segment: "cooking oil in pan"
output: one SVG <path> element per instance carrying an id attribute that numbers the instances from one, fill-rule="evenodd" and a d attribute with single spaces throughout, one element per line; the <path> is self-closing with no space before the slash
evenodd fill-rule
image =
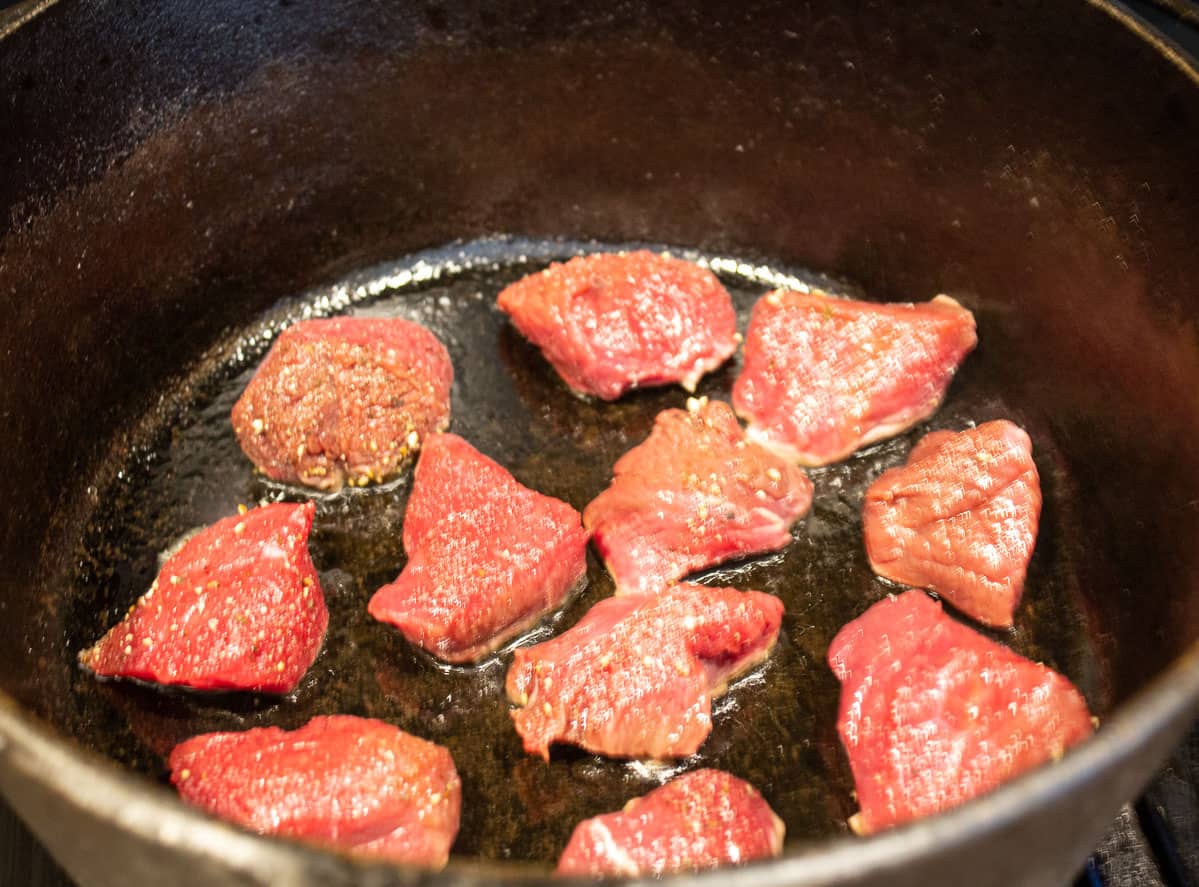
<path id="1" fill-rule="evenodd" d="M 319 496 L 310 547 L 330 609 L 330 628 L 322 653 L 298 689 L 287 697 L 176 692 L 119 682 L 100 683 L 75 666 L 75 654 L 113 624 L 155 577 L 161 553 L 188 532 L 257 501 L 307 498 L 309 491 L 264 482 L 240 451 L 228 420 L 230 410 L 277 331 L 296 319 L 338 313 L 405 317 L 426 325 L 447 345 L 455 365 L 451 429 L 512 471 L 520 482 L 582 508 L 606 486 L 615 459 L 646 437 L 659 410 L 683 406 L 688 394 L 677 386 L 636 391 L 612 404 L 576 397 L 494 306 L 498 290 L 518 277 L 579 252 L 648 246 L 499 239 L 446 248 L 371 269 L 290 302 L 212 347 L 209 358 L 178 391 L 164 393 L 172 406 L 147 419 L 141 444 L 97 491 L 80 543 L 79 571 L 67 578 L 59 607 L 66 639 L 62 662 L 71 690 L 46 715 L 82 742 L 153 778 L 165 779 L 164 757 L 176 742 L 200 732 L 266 725 L 297 727 L 316 714 L 346 713 L 381 718 L 450 748 L 463 779 L 463 815 L 455 853 L 497 859 L 553 862 L 579 819 L 615 809 L 685 768 L 720 767 L 754 782 L 786 823 L 790 843 L 844 832 L 854 808 L 851 779 L 834 730 L 840 689 L 824 658 L 835 631 L 894 588 L 871 573 L 861 541 L 860 511 L 865 487 L 884 470 L 903 461 L 912 443 L 928 431 L 1008 416 L 1025 425 L 1033 436 L 1046 497 L 1041 531 L 1016 629 L 1003 642 L 1070 675 L 1102 711 L 1095 665 L 1074 583 L 1069 484 L 1046 430 L 1005 400 L 1001 374 L 987 364 L 985 347 L 967 359 L 942 408 L 929 422 L 837 465 L 810 471 L 816 490 L 813 508 L 785 551 L 712 570 L 703 580 L 765 591 L 779 596 L 787 607 L 779 643 L 767 661 L 716 702 L 713 733 L 697 755 L 668 766 L 610 760 L 569 748 L 556 748 L 549 764 L 523 753 L 502 688 L 511 649 L 473 668 L 445 668 L 408 645 L 397 631 L 368 617 L 365 605 L 376 588 L 395 578 L 405 562 L 400 538 L 409 479 Z M 713 268 L 732 293 L 742 331 L 755 299 L 774 286 L 847 290 L 844 285 L 790 269 L 672 249 Z M 572 624 L 614 588 L 599 559 L 589 554 L 587 587 L 533 636 L 542 637 Z M 698 394 L 728 401 L 738 357 L 701 381 Z M 1003 336 L 1002 321 L 981 310 L 980 337 Z"/>

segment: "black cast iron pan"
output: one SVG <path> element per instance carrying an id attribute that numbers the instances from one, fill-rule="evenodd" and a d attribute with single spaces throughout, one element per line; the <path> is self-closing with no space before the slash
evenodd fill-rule
<path id="1" fill-rule="evenodd" d="M 554 258 L 601 247 L 649 244 L 712 262 L 743 309 L 779 279 L 884 299 L 924 299 L 946 290 L 977 312 L 981 341 L 930 424 L 838 467 L 815 472 L 817 504 L 785 554 L 733 567 L 710 578 L 778 593 L 788 607 L 783 639 L 768 666 L 730 693 L 700 759 L 754 779 L 790 826 L 785 859 L 715 876 L 722 883 L 1061 883 L 1187 725 L 1199 691 L 1194 567 L 1199 467 L 1190 450 L 1199 422 L 1194 238 L 1198 97 L 1192 72 L 1105 7 L 995 3 L 943 8 L 681 5 L 244 7 L 240 4 L 109 6 L 63 3 L 44 10 L 0 41 L 1 200 L 8 222 L 0 248 L 2 406 L 11 443 L 0 451 L 5 553 L 1 786 L 80 882 L 269 883 L 527 883 L 543 876 L 576 819 L 618 806 L 668 773 L 561 750 L 547 766 L 520 754 L 501 693 L 504 659 L 474 671 L 441 671 L 364 615 L 365 595 L 398 572 L 404 483 L 322 499 L 314 549 L 335 621 L 324 654 L 294 698 L 194 697 L 96 683 L 73 667 L 73 652 L 96 637 L 151 579 L 157 553 L 182 532 L 253 500 L 297 495 L 256 480 L 225 423 L 228 407 L 277 326 L 305 313 L 384 312 L 422 319 L 448 342 L 457 368 L 453 427 L 535 487 L 582 505 L 603 486 L 614 458 L 646 435 L 655 412 L 684 400 L 678 388 L 642 392 L 611 406 L 575 400 L 490 306 L 499 285 Z M 852 787 L 833 732 L 836 686 L 822 661 L 831 633 L 887 591 L 865 568 L 856 516 L 862 488 L 927 429 L 1009 416 L 1031 430 L 1046 488 L 1046 517 L 1017 630 L 1002 640 L 1069 673 L 1105 722 L 1098 738 L 1061 762 L 957 812 L 863 842 L 844 834 Z M 454 864 L 438 876 L 373 867 L 240 833 L 186 811 L 155 785 L 169 744 L 197 730 L 295 723 L 332 710 L 380 716 L 450 746 L 464 775 L 465 817 Z M 611 587 L 596 563 L 587 590 L 560 619 L 563 628 Z M 705 380 L 702 393 L 726 397 L 735 365 Z"/>

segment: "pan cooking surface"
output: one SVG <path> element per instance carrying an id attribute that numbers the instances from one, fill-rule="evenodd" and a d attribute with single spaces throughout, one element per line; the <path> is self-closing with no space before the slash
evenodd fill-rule
<path id="1" fill-rule="evenodd" d="M 553 862 L 579 819 L 616 809 L 680 771 L 707 765 L 726 769 L 754 783 L 786 823 L 788 844 L 843 832 L 854 809 L 852 781 L 835 732 L 839 687 L 823 657 L 839 628 L 896 587 L 872 575 L 861 540 L 860 510 L 865 487 L 885 469 L 901 463 L 912 444 L 927 432 L 1006 416 L 1023 425 L 1032 436 L 1045 499 L 1041 530 L 1014 631 L 987 633 L 1070 676 L 1101 714 L 1106 706 L 1072 565 L 1079 556 L 1067 464 L 1037 418 L 1005 399 L 1003 369 L 987 344 L 1003 339 L 1006 318 L 963 293 L 950 293 L 976 312 L 981 347 L 967 358 L 938 414 L 906 434 L 860 453 L 841 464 L 809 471 L 816 488 L 813 507 L 785 551 L 708 571 L 699 580 L 779 595 L 787 608 L 779 643 L 766 663 L 739 681 L 716 703 L 713 733 L 697 755 L 668 765 L 616 761 L 557 746 L 549 764 L 523 753 L 502 688 L 511 648 L 476 668 L 446 668 L 408 645 L 397 631 L 368 617 L 365 606 L 373 591 L 396 576 L 405 562 L 400 539 L 409 476 L 385 485 L 320 496 L 310 549 L 330 608 L 330 630 L 322 653 L 294 695 L 283 698 L 245 694 L 207 695 L 95 680 L 74 664 L 74 656 L 117 621 L 155 577 L 161 553 L 185 533 L 254 502 L 304 499 L 308 492 L 263 481 L 240 451 L 229 423 L 229 412 L 278 329 L 300 317 L 339 313 L 408 317 L 427 326 L 448 346 L 455 368 L 451 429 L 506 466 L 522 483 L 582 508 L 606 486 L 615 459 L 646 437 L 659 410 L 683 406 L 688 393 L 676 386 L 634 392 L 611 404 L 577 398 L 493 305 L 500 288 L 522 275 L 581 251 L 641 247 L 505 239 L 455 246 L 374 268 L 282 306 L 220 343 L 177 391 L 164 392 L 166 406 L 144 422 L 144 446 L 126 450 L 114 479 L 91 490 L 96 505 L 79 545 L 79 567 L 61 597 L 72 686 L 56 717 L 79 741 L 154 779 L 166 781 L 165 756 L 174 744 L 195 733 L 273 725 L 295 728 L 317 714 L 345 713 L 381 718 L 450 748 L 463 780 L 463 816 L 454 853 L 501 859 Z M 791 269 L 771 268 L 675 249 L 673 254 L 708 262 L 732 293 L 742 332 L 755 299 L 773 286 L 815 286 L 861 297 L 851 287 Z M 565 610 L 526 639 L 544 638 L 571 625 L 614 588 L 599 559 L 590 553 L 587 586 Z M 728 401 L 740 356 L 702 381 L 697 394 Z"/>

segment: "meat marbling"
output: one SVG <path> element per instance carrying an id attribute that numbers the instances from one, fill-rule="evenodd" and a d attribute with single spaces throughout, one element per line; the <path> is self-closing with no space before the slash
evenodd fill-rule
<path id="1" fill-rule="evenodd" d="M 1035 545 L 1042 502 L 1038 475 L 1028 434 L 1010 421 L 997 420 L 958 433 L 937 431 L 924 437 L 912 451 L 906 464 L 883 473 L 867 490 L 863 514 L 864 535 L 870 563 L 878 574 L 903 584 L 931 588 L 964 613 L 991 626 L 1010 627 L 1023 590 L 1027 568 Z"/>
<path id="2" fill-rule="evenodd" d="M 548 759 L 551 742 L 564 742 L 613 757 L 666 759 L 694 754 L 712 730 L 711 703 L 731 679 L 765 658 L 777 638 L 784 606 L 778 599 L 764 593 L 681 583 L 658 594 L 631 594 L 601 600 L 572 628 L 548 642 L 517 650 L 505 682 L 509 699 L 521 707 L 512 714 L 526 751 Z"/>
<path id="3" fill-rule="evenodd" d="M 724 363 L 736 349 L 735 313 L 729 294 L 712 273 L 692 263 L 643 251 L 624 254 L 594 254 L 556 263 L 505 288 L 498 296 L 498 307 L 510 316 L 519 331 L 539 348 L 564 381 L 575 391 L 611 401 L 630 388 L 678 382 L 691 391 L 703 375 Z"/>
<path id="4" fill-rule="evenodd" d="M 830 645 L 829 662 L 842 684 L 838 729 L 852 769 L 861 810 L 850 822 L 858 833 L 870 833 L 954 807 L 1043 762 L 1053 760 L 1092 732 L 1092 719 L 1083 697 L 1066 678 L 1017 654 L 949 617 L 924 591 L 911 590 L 879 602 L 843 628 Z"/>
<path id="5" fill-rule="evenodd" d="M 214 815 L 260 833 L 295 838 L 361 855 L 440 870 L 446 863 L 459 826 L 461 799 L 460 780 L 449 751 L 379 720 L 340 715 L 315 717 L 298 730 L 288 731 L 275 727 L 198 735 L 178 745 L 169 756 L 171 780 L 185 801 Z"/>
<path id="6" fill-rule="evenodd" d="M 846 300 L 814 292 L 777 291 L 768 293 L 754 307 L 746 337 L 743 369 L 733 386 L 733 405 L 748 422 L 749 437 L 804 465 L 822 465 L 837 461 L 868 444 L 897 434 L 937 411 L 957 367 L 977 342 L 973 315 L 944 294 L 925 304 L 883 304 Z"/>
<path id="7" fill-rule="evenodd" d="M 162 567 L 151 587 L 121 621 L 79 656 L 80 663 L 99 676 L 128 678 L 206 690 L 251 690 L 275 693 L 291 692 L 317 656 L 328 624 L 328 614 L 319 581 L 306 546 L 315 510 L 313 502 L 271 504 L 220 520 L 191 537 Z"/>
<path id="8" fill-rule="evenodd" d="M 400 318 L 337 317 L 298 322 L 281 333 L 231 412 L 232 425 L 244 452 L 270 479 L 327 490 L 382 481 L 404 469 L 427 435 L 447 427 L 450 415 L 450 394 L 453 372 L 447 350 L 427 328 Z"/>
<path id="9" fill-rule="evenodd" d="M 398 627 L 408 640 L 445 661 L 458 663 L 480 659 L 560 605 L 585 576 L 587 533 L 582 527 L 579 514 L 568 504 L 522 486 L 508 471 L 454 434 L 439 434 L 428 438 L 417 466 L 403 527 L 403 542 L 409 559 L 397 580 L 377 590 L 368 605 L 372 617 Z"/>
<path id="10" fill-rule="evenodd" d="M 713 769 L 702 769 L 687 773 L 627 804 L 623 810 L 587 819 L 577 826 L 557 865 L 556 874 L 581 876 L 633 877 L 705 869 L 777 856 L 782 848 L 785 827 L 753 785 L 728 773 Z"/>
<path id="11" fill-rule="evenodd" d="M 648 439 L 622 456 L 615 465 L 613 483 L 584 509 L 584 523 L 594 534 L 596 545 L 616 582 L 618 593 L 657 591 L 688 574 L 731 559 L 782 548 L 791 541 L 790 528 L 811 506 L 813 485 L 800 468 L 747 439 L 729 405 L 705 399 L 690 399 L 687 411 L 672 409 L 661 412 Z"/>

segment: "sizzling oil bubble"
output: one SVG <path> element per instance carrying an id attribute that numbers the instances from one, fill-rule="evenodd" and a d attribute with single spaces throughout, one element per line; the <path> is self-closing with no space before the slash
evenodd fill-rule
<path id="1" fill-rule="evenodd" d="M 403 317 L 425 324 L 448 346 L 455 366 L 451 427 L 527 485 L 582 508 L 607 485 L 615 459 L 646 437 L 659 410 L 684 406 L 689 394 L 677 386 L 638 390 L 611 404 L 573 396 L 540 355 L 512 329 L 493 303 L 502 286 L 555 260 L 603 249 L 662 249 L 661 245 L 496 239 L 449 246 L 371 268 L 279 306 L 211 347 L 206 362 L 146 421 L 143 446 L 124 450 L 116 481 L 95 483 L 95 508 L 79 547 L 79 570 L 64 593 L 69 663 L 147 589 L 158 569 L 158 554 L 183 534 L 255 502 L 314 498 L 318 504 L 310 546 L 332 617 L 322 654 L 295 693 L 283 698 L 236 694 L 214 697 L 96 681 L 75 669 L 74 690 L 56 719 L 84 743 L 151 777 L 162 777 L 164 756 L 175 742 L 199 732 L 273 724 L 295 728 L 317 714 L 345 713 L 378 717 L 450 748 L 463 778 L 463 819 L 454 853 L 553 863 L 579 819 L 620 808 L 682 770 L 718 766 L 754 783 L 786 823 L 790 842 L 843 833 L 853 808 L 852 783 L 834 730 L 839 688 L 824 659 L 832 634 L 891 589 L 869 570 L 861 540 L 860 510 L 865 487 L 884 470 L 903 461 L 912 442 L 932 428 L 954 428 L 1011 413 L 975 356 L 965 362 L 941 411 L 928 423 L 837 465 L 810 472 L 817 489 L 812 513 L 793 530 L 794 542 L 780 553 L 721 566 L 698 581 L 775 593 L 787 607 L 780 641 L 765 664 L 736 683 L 714 706 L 714 733 L 696 756 L 662 765 L 610 760 L 558 747 L 548 764 L 524 754 L 511 721 L 503 683 L 513 644 L 475 668 L 445 668 L 369 617 L 365 605 L 376 588 L 394 579 L 405 562 L 400 532 L 411 479 L 326 495 L 265 481 L 242 455 L 230 426 L 228 412 L 271 342 L 290 322 L 342 312 Z M 1045 486 L 1045 517 L 1018 631 L 1004 639 L 1029 656 L 1056 665 L 1087 689 L 1095 671 L 1082 620 L 1066 526 L 1071 495 L 1046 432 L 1025 422 L 1036 443 Z M 742 332 L 754 301 L 771 287 L 849 291 L 844 285 L 804 271 L 671 247 L 672 254 L 707 264 L 731 290 Z M 614 587 L 600 560 L 589 553 L 587 586 L 555 616 L 517 643 L 534 643 L 573 624 Z M 728 400 L 740 357 L 701 380 L 696 396 Z M 984 309 L 978 323 L 985 341 L 988 319 Z"/>

